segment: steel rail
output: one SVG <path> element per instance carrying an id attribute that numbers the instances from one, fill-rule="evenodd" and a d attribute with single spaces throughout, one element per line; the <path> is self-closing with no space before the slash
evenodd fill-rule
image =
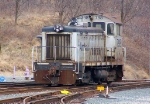
<path id="1" fill-rule="evenodd" d="M 0 88 L 1 92 L 0 90 L 0 95 L 6 95 L 10 94 L 23 93 L 33 92 L 42 91 L 50 90 L 53 88 L 49 88 L 45 87 L 46 88 L 42 87 L 13 87 L 15 88 L 11 87 L 13 88 Z"/>
<path id="2" fill-rule="evenodd" d="M 62 98 L 68 95 L 61 94 L 61 91 L 58 91 L 58 92 L 54 94 L 50 93 L 47 93 L 38 95 L 30 96 L 26 98 L 23 100 L 23 104 L 31 103 L 34 104 L 41 104 L 41 102 L 48 103 L 60 103 Z M 81 87 L 75 88 L 71 88 L 65 89 L 68 91 L 72 94 L 79 93 L 77 92 L 82 92 L 86 90 L 90 90 L 93 89 L 91 90 L 95 89 L 95 86 L 90 86 L 86 87 Z"/>
<path id="3" fill-rule="evenodd" d="M 90 90 L 88 91 L 82 92 L 72 95 L 66 96 L 61 99 L 61 103 L 64 104 L 69 103 L 73 104 L 82 103 L 85 99 L 86 98 L 92 96 L 90 95 L 95 96 L 93 95 L 99 94 L 100 92 L 95 90 Z M 141 82 L 143 83 L 139 82 L 141 83 L 128 83 L 128 85 L 126 84 L 121 85 L 123 86 L 110 87 L 108 91 L 111 93 L 118 91 L 125 90 L 133 89 L 138 88 L 145 88 L 150 87 L 150 82 Z M 101 92 L 102 95 L 103 94 L 104 97 L 106 97 L 105 91 L 106 93 L 106 87 L 105 90 Z M 77 99 L 75 98 L 80 99 L 82 100 L 80 102 L 80 100 L 77 102 L 73 99 Z"/>
<path id="4" fill-rule="evenodd" d="M 100 92 L 94 89 L 96 89 L 96 85 L 91 85 L 93 86 L 79 87 L 81 86 L 61 87 L 54 87 L 46 88 L 48 87 L 40 88 L 35 88 L 35 92 L 36 91 L 42 90 L 46 89 L 44 90 L 50 89 L 48 90 L 53 90 L 53 92 L 48 92 L 36 95 L 31 96 L 27 96 L 15 98 L 3 100 L 0 101 L 0 103 L 10 103 L 14 102 L 15 103 L 19 102 L 26 104 L 26 103 L 39 104 L 42 102 L 46 103 L 49 102 L 58 103 L 62 103 L 66 104 L 68 102 L 75 103 L 75 101 L 79 99 L 80 100 L 84 101 L 85 98 L 91 96 L 92 96 L 99 93 Z M 117 91 L 130 89 L 137 88 L 141 88 L 150 87 L 150 82 L 146 80 L 147 81 L 139 81 L 135 82 L 133 81 L 125 82 L 121 82 L 121 85 L 120 82 L 111 85 L 109 89 L 109 93 L 110 91 L 111 93 Z M 61 89 L 65 89 L 72 93 L 68 95 L 61 94 Z M 23 93 L 26 89 L 21 88 L 23 89 L 19 91 Z M 105 91 L 102 91 L 103 95 L 104 94 L 106 90 L 105 88 Z M 31 88 L 32 92 L 34 89 L 34 88 Z M 17 88 L 14 88 L 14 90 L 16 89 L 17 91 Z M 55 88 L 55 92 L 54 90 Z M 57 88 L 57 92 L 56 90 Z M 79 100 L 78 102 L 80 102 Z M 106 85 L 105 86 L 106 88 Z"/>

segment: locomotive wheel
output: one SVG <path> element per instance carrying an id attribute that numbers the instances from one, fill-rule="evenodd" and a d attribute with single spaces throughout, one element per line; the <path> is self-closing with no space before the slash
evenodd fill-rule
<path id="1" fill-rule="evenodd" d="M 107 85 L 110 85 L 112 82 L 113 81 L 107 81 Z"/>
<path id="2" fill-rule="evenodd" d="M 53 84 L 48 84 L 48 87 L 51 87 L 52 85 Z"/>
<path id="3" fill-rule="evenodd" d="M 76 80 L 76 85 L 78 86 L 83 85 L 82 80 Z"/>
<path id="4" fill-rule="evenodd" d="M 101 80 L 99 83 L 98 81 L 98 85 L 101 85 L 102 84 Z"/>
<path id="5" fill-rule="evenodd" d="M 99 78 L 98 85 L 101 85 L 102 83 L 100 79 Z"/>
<path id="6" fill-rule="evenodd" d="M 58 84 L 59 87 L 64 85 L 62 84 Z"/>

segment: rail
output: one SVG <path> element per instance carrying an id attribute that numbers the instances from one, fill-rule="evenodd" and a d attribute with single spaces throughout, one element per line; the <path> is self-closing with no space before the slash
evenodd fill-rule
<path id="1" fill-rule="evenodd" d="M 64 94 L 60 92 L 63 90 L 64 90 L 64 88 L 56 87 L 56 90 L 55 87 L 49 88 L 51 87 L 42 87 L 32 86 L 32 88 L 27 87 L 27 90 L 21 89 L 19 88 L 21 87 L 16 87 L 11 90 L 15 91 L 17 92 L 12 92 L 16 95 L 18 94 L 19 95 L 23 92 L 24 94 L 23 96 L 15 96 L 14 98 L 11 97 L 6 99 L 0 100 L 0 104 L 9 104 L 13 103 L 18 104 L 18 103 L 23 104 L 31 103 L 34 104 L 38 104 L 45 103 L 43 104 L 55 103 L 60 102 L 58 103 L 65 104 L 79 104 L 83 102 L 87 97 L 96 96 L 97 94 L 101 95 L 100 94 L 105 97 L 106 92 L 106 85 L 102 85 L 105 86 L 105 87 L 104 91 L 101 91 L 101 93 L 97 90 L 96 89 L 97 86 L 96 85 L 92 85 L 90 86 L 82 87 L 78 86 L 76 87 L 72 86 L 68 87 L 65 87 L 66 90 L 70 92 L 70 94 Z M 118 82 L 112 83 L 109 87 L 109 93 L 112 92 L 124 90 L 138 88 L 146 88 L 150 87 L 150 84 L 149 79 L 140 81 L 138 80 L 133 83 L 129 81 L 130 82 Z M 41 92 L 41 93 L 29 95 L 26 93 L 30 93 L 31 92 Z M 6 89 L 4 90 L 9 92 L 8 89 Z M 22 90 L 22 91 L 18 91 L 18 90 Z M 5 94 L 0 94 L 3 95 Z M 11 86 L 10 88 L 12 88 Z M 35 88 L 36 87 L 38 88 Z"/>

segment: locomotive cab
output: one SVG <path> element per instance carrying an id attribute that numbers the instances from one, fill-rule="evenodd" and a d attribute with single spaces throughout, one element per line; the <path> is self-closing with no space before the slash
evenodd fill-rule
<path id="1" fill-rule="evenodd" d="M 85 14 L 73 18 L 68 24 L 68 26 L 57 25 L 53 26 L 43 27 L 42 34 L 37 37 L 41 39 L 41 46 L 37 46 L 33 47 L 32 52 L 32 66 L 34 74 L 34 78 L 37 83 L 54 84 L 60 84 L 67 85 L 79 83 L 88 83 L 92 82 L 99 83 L 105 82 L 109 83 L 115 81 L 120 81 L 123 76 L 123 67 L 125 60 L 125 48 L 122 47 L 121 26 L 121 22 L 112 17 L 105 16 L 101 14 Z"/>
<path id="2" fill-rule="evenodd" d="M 123 76 L 123 67 L 125 62 L 126 56 L 126 50 L 123 46 L 122 48 L 122 36 L 121 38 L 122 30 L 122 24 L 120 20 L 116 17 L 110 15 L 96 14 L 86 14 L 78 16 L 77 17 L 72 19 L 68 24 L 68 25 L 73 26 L 84 26 L 84 24 L 89 24 L 86 26 L 90 27 L 101 28 L 104 32 L 105 36 L 104 47 L 105 52 L 104 53 L 104 60 L 101 62 L 105 64 L 86 66 L 85 70 L 86 68 L 87 73 L 91 72 L 91 77 L 96 80 L 93 82 L 99 82 L 97 83 L 105 82 L 109 83 L 113 81 L 121 81 Z M 99 41 L 101 41 L 100 39 Z M 92 68 L 92 72 L 91 70 Z"/>

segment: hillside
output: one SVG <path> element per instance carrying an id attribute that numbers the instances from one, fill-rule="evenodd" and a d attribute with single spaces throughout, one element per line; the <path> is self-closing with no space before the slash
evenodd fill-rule
<path id="1" fill-rule="evenodd" d="M 139 78 L 137 79 L 147 78 L 148 74 L 150 70 L 150 41 L 149 43 L 150 37 L 150 18 L 149 20 L 150 14 L 150 1 L 148 0 L 1 0 L 0 3 L 0 42 L 2 46 L 2 51 L 0 55 L 0 72 L 8 72 L 8 71 L 12 72 L 15 65 L 19 71 L 25 70 L 25 66 L 29 66 L 31 70 L 31 52 L 32 46 L 40 45 L 38 41 L 35 37 L 41 33 L 41 28 L 44 26 L 50 25 L 58 23 L 64 23 L 73 17 L 81 14 L 90 13 L 98 13 L 118 14 L 122 21 L 124 26 L 123 33 L 123 44 L 127 49 L 127 60 L 125 68 L 125 78 Z M 0 73 L 3 74 L 5 73 Z"/>
<path id="2" fill-rule="evenodd" d="M 36 13 L 32 14 L 27 14 L 23 16 L 19 16 L 21 17 L 18 19 L 18 24 L 14 26 L 14 22 L 13 17 L 0 17 L 0 21 L 1 27 L 0 36 L 1 40 L 0 41 L 1 45 L 0 64 L 0 75 L 5 75 L 9 76 L 13 71 L 13 68 L 15 65 L 18 71 L 19 69 L 18 74 L 22 73 L 22 71 L 24 71 L 26 66 L 28 66 L 31 72 L 31 61 L 32 57 L 31 56 L 32 46 L 36 46 L 40 44 L 38 40 L 36 39 L 36 35 L 38 35 L 41 33 L 41 29 L 43 26 L 52 25 L 57 21 L 58 16 L 57 15 L 49 14 L 41 15 Z M 145 68 L 142 68 L 141 70 L 141 66 L 136 63 L 136 61 L 132 60 L 130 57 L 138 52 L 138 50 L 136 50 L 137 49 L 143 48 L 135 42 L 128 42 L 133 40 L 125 34 L 123 36 L 124 46 L 127 47 L 127 62 L 125 66 L 124 78 L 135 79 L 142 79 L 149 78 L 148 73 Z M 148 55 L 148 51 L 147 50 L 143 56 L 144 57 Z M 133 51 L 132 48 L 134 48 L 135 49 Z M 134 47 L 136 46 L 136 49 Z"/>
<path id="3" fill-rule="evenodd" d="M 40 44 L 36 38 L 36 35 L 39 35 L 41 32 L 42 27 L 46 25 L 52 25 L 53 17 L 51 14 L 45 16 L 45 14 L 43 17 L 38 14 L 31 14 L 21 17 L 18 21 L 18 23 L 15 27 L 13 17 L 11 19 L 6 17 L 4 18 L 0 18 L 1 24 L 0 38 L 2 39 L 0 40 L 1 46 L 1 50 L 0 59 L 1 57 L 0 64 L 0 70 L 3 71 L 12 71 L 14 65 L 15 66 L 17 67 L 17 69 L 21 70 L 25 69 L 25 66 L 29 66 L 30 70 L 31 68 L 31 58 L 32 46 L 36 46 Z"/>

